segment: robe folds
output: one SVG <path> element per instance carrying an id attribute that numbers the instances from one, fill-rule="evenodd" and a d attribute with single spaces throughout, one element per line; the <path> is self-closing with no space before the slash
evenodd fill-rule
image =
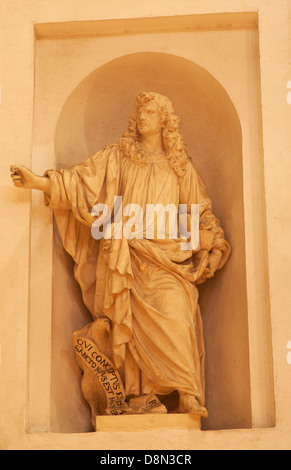
<path id="1" fill-rule="evenodd" d="M 117 368 L 124 367 L 125 390 L 127 395 L 137 395 L 153 393 L 167 394 L 175 390 L 194 395 L 202 406 L 204 405 L 204 348 L 202 324 L 198 301 L 197 285 L 206 279 L 209 252 L 214 248 L 221 250 L 222 256 L 218 269 L 224 265 L 230 253 L 230 248 L 224 237 L 224 233 L 217 218 L 213 215 L 211 202 L 204 186 L 189 159 L 184 177 L 179 181 L 165 155 L 149 155 L 144 165 L 138 164 L 130 158 L 124 156 L 118 145 L 111 145 L 104 148 L 83 162 L 69 169 L 45 172 L 51 183 L 50 196 L 45 195 L 45 204 L 53 209 L 63 246 L 72 257 L 75 263 L 74 275 L 81 288 L 84 303 L 95 319 L 106 316 L 111 322 L 111 337 L 113 352 L 113 360 Z M 199 204 L 199 246 L 194 250 L 181 250 L 180 240 L 171 238 L 160 239 L 156 235 L 151 238 L 142 237 L 130 238 L 126 236 L 95 239 L 90 230 L 96 218 L 90 213 L 95 204 L 107 204 L 113 217 L 115 196 L 122 196 L 122 205 L 137 204 L 145 210 L 147 204 L 173 204 L 178 208 L 178 204 Z M 143 219 L 141 231 L 145 236 L 146 223 Z"/>

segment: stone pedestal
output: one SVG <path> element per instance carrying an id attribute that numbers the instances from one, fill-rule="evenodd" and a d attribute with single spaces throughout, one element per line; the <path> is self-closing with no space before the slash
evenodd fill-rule
<path id="1" fill-rule="evenodd" d="M 200 416 L 180 413 L 182 414 L 144 414 L 136 415 L 98 416 L 96 418 L 96 431 L 111 432 L 117 431 L 124 432 L 129 432 L 157 430 L 168 429 L 200 430 L 201 426 L 201 420 Z"/>

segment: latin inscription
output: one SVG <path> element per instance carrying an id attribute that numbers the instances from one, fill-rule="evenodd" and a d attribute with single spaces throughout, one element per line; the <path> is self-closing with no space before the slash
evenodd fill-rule
<path id="1" fill-rule="evenodd" d="M 82 364 L 90 369 L 98 378 L 103 388 L 107 398 L 107 406 L 106 413 L 112 415 L 118 415 L 126 413 L 128 409 L 128 406 L 125 401 L 125 391 L 119 374 L 108 357 L 99 351 L 94 343 L 88 338 L 79 337 L 74 339 L 74 348 L 75 352 L 81 360 Z"/>

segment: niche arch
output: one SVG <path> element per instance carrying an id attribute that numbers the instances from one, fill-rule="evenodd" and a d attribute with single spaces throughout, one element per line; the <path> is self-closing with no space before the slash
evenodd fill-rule
<path id="1" fill-rule="evenodd" d="M 164 53 L 145 52 L 126 55 L 113 60 L 96 69 L 74 89 L 64 104 L 56 126 L 55 139 L 56 168 L 67 168 L 87 158 L 105 145 L 116 142 L 126 128 L 129 116 L 134 106 L 136 95 L 142 91 L 156 91 L 169 97 L 181 119 L 181 132 L 193 162 L 206 186 L 213 202 L 214 213 L 220 220 L 232 249 L 232 254 L 226 266 L 215 277 L 200 287 L 200 304 L 203 318 L 206 353 L 206 404 L 210 417 L 202 423 L 203 429 L 251 428 L 251 407 L 245 249 L 243 189 L 242 136 L 240 121 L 235 107 L 225 89 L 209 72 L 193 62 L 180 57 Z M 71 339 L 71 333 L 90 321 L 90 316 L 83 305 L 79 287 L 72 277 L 73 263 L 61 246 L 57 231 L 54 229 L 52 343 L 51 399 L 51 430 L 57 432 L 90 432 L 90 412 L 80 390 L 80 372 L 75 363 Z M 69 395 L 65 392 L 69 382 L 71 391 Z"/>

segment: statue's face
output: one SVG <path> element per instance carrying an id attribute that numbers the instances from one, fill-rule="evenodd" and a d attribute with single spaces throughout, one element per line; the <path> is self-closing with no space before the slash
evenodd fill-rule
<path id="1" fill-rule="evenodd" d="M 149 101 L 151 102 L 147 103 L 139 108 L 137 118 L 137 127 L 140 135 L 144 136 L 148 136 L 162 132 L 161 131 L 162 126 L 161 123 L 161 117 L 157 105 L 154 101 Z"/>

